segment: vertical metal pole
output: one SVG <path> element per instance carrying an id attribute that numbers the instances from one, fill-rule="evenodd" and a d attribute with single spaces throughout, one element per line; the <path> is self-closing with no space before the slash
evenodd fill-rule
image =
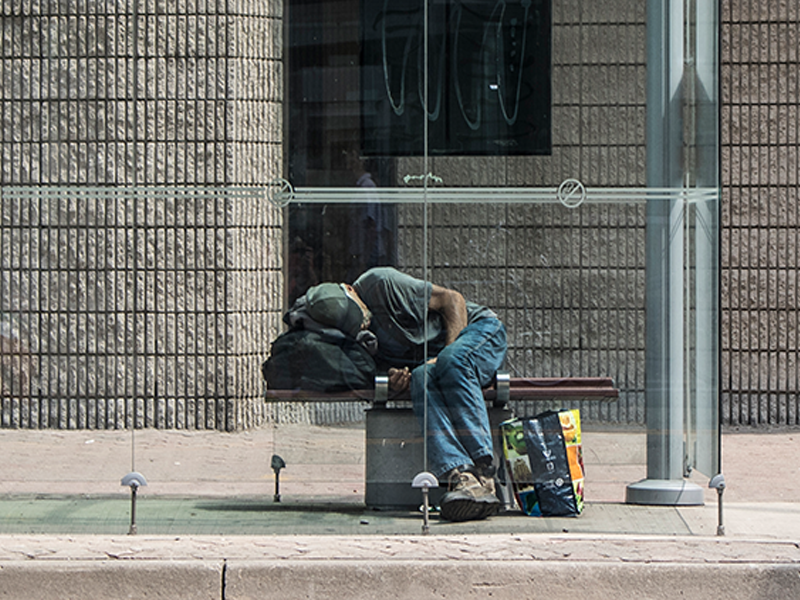
<path id="1" fill-rule="evenodd" d="M 423 111 L 423 203 L 422 207 L 423 211 L 423 280 L 428 281 L 432 280 L 428 271 L 428 237 L 429 233 L 428 212 L 428 188 L 430 179 L 427 175 L 433 172 L 429 161 L 429 128 L 428 113 L 429 99 L 428 95 L 429 89 L 428 70 L 429 64 L 428 49 L 429 21 L 429 1 L 425 0 L 423 7 L 423 96 L 424 100 Z M 429 367 L 425 366 L 422 370 L 423 376 L 423 453 L 423 471 L 428 471 L 428 426 L 429 420 L 428 389 Z M 423 365 L 427 365 L 429 349 L 428 344 L 428 307 L 427 302 L 423 310 L 424 320 L 424 334 Z"/>
<path id="2" fill-rule="evenodd" d="M 137 491 L 138 487 L 135 483 L 131 485 L 131 521 L 129 531 L 129 535 L 137 535 L 136 514 L 136 507 Z"/>
<path id="3" fill-rule="evenodd" d="M 423 495 L 423 520 L 422 533 L 427 535 L 430 531 L 429 518 L 429 489 L 426 487 L 422 489 Z"/>
<path id="4" fill-rule="evenodd" d="M 628 503 L 664 505 L 703 504 L 703 492 L 700 487 L 683 480 L 684 388 L 684 199 L 680 191 L 683 185 L 683 142 L 682 95 L 684 22 L 683 0 L 647 0 L 647 182 L 649 188 L 669 188 L 677 191 L 671 200 L 650 199 L 646 211 L 646 325 L 645 394 L 647 422 L 647 479 L 628 486 L 626 495 Z"/>
<path id="5" fill-rule="evenodd" d="M 698 203 L 695 237 L 697 281 L 696 302 L 696 384 L 697 396 L 694 408 L 698 442 L 695 463 L 700 472 L 711 475 L 721 472 L 719 425 L 719 318 L 720 314 L 719 291 L 720 264 L 719 257 L 720 219 L 720 194 L 718 190 L 715 199 Z M 696 154 L 697 158 L 696 177 L 697 185 L 719 190 L 719 106 L 718 48 L 719 14 L 716 0 L 695 0 L 696 46 L 696 118 L 698 125 Z"/>

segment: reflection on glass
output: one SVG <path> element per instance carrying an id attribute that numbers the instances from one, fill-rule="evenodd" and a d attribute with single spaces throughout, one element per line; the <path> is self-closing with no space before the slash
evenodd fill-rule
<path id="1" fill-rule="evenodd" d="M 422 173 L 406 164 L 398 174 L 398 157 L 430 155 L 484 156 L 545 155 L 551 154 L 551 0 L 527 0 L 517 3 L 452 0 L 398 5 L 383 1 L 339 0 L 317 3 L 294 0 L 287 7 L 288 39 L 288 180 L 296 187 L 354 188 L 353 203 L 349 208 L 332 205 L 291 205 L 289 212 L 289 241 L 294 246 L 289 256 L 290 303 L 303 291 L 302 285 L 323 281 L 354 281 L 359 274 L 374 266 L 397 266 L 397 217 L 394 205 L 377 204 L 369 189 L 396 186 L 403 175 Z M 424 38 L 426 12 L 428 40 Z"/>
<path id="2" fill-rule="evenodd" d="M 269 16 L 274 44 L 258 44 L 266 56 L 226 56 L 223 68 L 239 69 L 229 60 L 264 65 L 252 83 L 231 90 L 269 90 L 277 118 L 270 118 L 268 172 L 289 180 L 304 201 L 275 209 L 257 188 L 208 187 L 163 189 L 68 186 L 2 190 L 0 229 L 0 394 L 4 447 L 12 437 L 25 444 L 9 452 L 2 488 L 23 493 L 120 494 L 119 478 L 137 463 L 152 484 L 142 494 L 219 495 L 229 499 L 188 514 L 180 528 L 192 528 L 195 514 L 238 517 L 239 527 L 270 527 L 280 520 L 262 518 L 272 496 L 271 454 L 285 459 L 281 491 L 285 503 L 330 499 L 363 508 L 371 480 L 364 470 L 378 448 L 402 454 L 378 474 L 391 502 L 400 489 L 416 511 L 420 495 L 408 483 L 424 467 L 443 481 L 481 492 L 492 480 L 489 429 L 480 393 L 502 361 L 513 378 L 608 376 L 620 390 L 619 398 L 607 400 L 521 399 L 510 403 L 518 416 L 533 416 L 549 408 L 579 408 L 589 466 L 589 499 L 621 502 L 624 483 L 644 476 L 645 418 L 645 297 L 645 200 L 665 201 L 629 186 L 644 186 L 646 143 L 645 114 L 660 115 L 645 97 L 644 39 L 655 29 L 645 22 L 643 3 L 605 3 L 602 9 L 576 2 L 468 0 L 290 0 Z M 676 346 L 676 358 L 687 370 L 676 395 L 688 408 L 674 429 L 684 472 L 711 474 L 719 461 L 710 434 L 716 428 L 719 196 L 692 198 L 694 186 L 717 186 L 716 55 L 710 51 L 717 23 L 709 13 L 708 27 L 678 34 L 674 48 L 699 48 L 674 76 L 695 93 L 685 95 L 678 164 L 686 188 L 667 192 L 682 212 L 679 230 L 668 228 L 683 261 L 673 290 L 685 303 L 677 316 L 685 342 Z M 393 400 L 364 414 L 362 399 L 316 401 L 305 390 L 351 393 L 374 385 L 376 372 L 392 374 Z M 570 210 L 556 201 L 553 192 L 566 179 L 578 179 L 588 191 L 586 203 Z M 211 147 L 199 139 L 186 146 L 167 143 L 187 164 Z M 172 169 L 173 157 L 147 151 L 141 153 L 153 174 Z M 347 306 L 342 319 L 306 306 L 320 298 Z M 495 503 L 476 513 L 460 501 L 448 516 L 455 520 L 489 514 Z M 7 145 L 18 181 L 28 164 L 16 154 L 25 136 Z M 250 14 L 235 13 L 229 31 L 250 35 Z M 278 388 L 301 389 L 291 402 L 263 400 Z M 239 158 L 250 158 L 237 128 L 231 138 Z M 297 520 L 312 533 L 319 533 L 320 522 L 306 513 Z M 150 91 L 133 108 L 150 118 Z M 267 394 L 258 367 L 270 354 L 279 361 L 266 366 Z M 426 459 L 412 462 L 403 453 L 414 445 Z M 461 295 L 472 303 L 454 311 L 449 302 Z M 76 429 L 51 438 L 38 429 Z M 487 411 L 492 430 L 497 428 L 495 405 Z M 23 115 L 29 101 L 11 98 Z M 537 527 L 523 518 L 509 528 Z M 619 457 L 634 457 L 622 474 Z M 258 510 L 231 511 L 236 502 Z M 172 123 L 185 121 L 179 104 Z M 31 456 L 50 470 L 31 468 Z"/>
<path id="3" fill-rule="evenodd" d="M 362 109 L 365 153 L 379 156 L 422 155 L 426 142 L 430 155 L 516 155 L 549 154 L 551 150 L 550 121 L 550 0 L 527 0 L 518 3 L 452 0 L 425 3 L 421 1 L 398 5 L 385 0 L 381 2 L 364 2 L 362 6 Z M 429 124 L 427 141 L 423 137 L 423 120 L 427 117 Z M 427 47 L 424 38 L 426 8 L 428 39 Z"/>

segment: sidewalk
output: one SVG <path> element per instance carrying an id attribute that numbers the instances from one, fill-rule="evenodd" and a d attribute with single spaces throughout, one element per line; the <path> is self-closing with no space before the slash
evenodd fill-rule
<path id="1" fill-rule="evenodd" d="M 723 498 L 725 537 L 717 537 L 717 494 L 707 489 L 705 507 L 643 507 L 624 504 L 625 486 L 646 476 L 643 433 L 585 432 L 584 442 L 587 475 L 587 508 L 581 518 L 527 518 L 514 511 L 477 523 L 449 524 L 432 515 L 429 535 L 421 535 L 421 513 L 372 511 L 363 506 L 363 430 L 357 427 L 285 427 L 233 434 L 149 430 L 132 433 L 124 431 L 0 431 L 4 459 L 0 466 L 0 591 L 13 598 L 270 598 L 479 597 L 510 598 L 530 597 L 534 588 L 554 597 L 568 593 L 586 598 L 800 598 L 800 430 L 767 434 L 729 433 L 723 437 L 723 469 L 728 487 Z M 127 536 L 130 516 L 130 493 L 119 481 L 133 467 L 147 477 L 149 485 L 140 489 L 137 505 L 138 536 Z M 274 475 L 269 465 L 272 454 L 280 454 L 288 465 L 281 473 L 281 503 L 273 503 Z"/>
<path id="2" fill-rule="evenodd" d="M 420 529 L 413 514 L 378 513 L 364 508 L 364 431 L 360 426 L 320 427 L 290 425 L 232 434 L 204 431 L 159 431 L 111 431 L 0 430 L 4 459 L 0 468 L 0 533 L 45 532 L 118 534 L 127 532 L 130 490 L 120 485 L 121 477 L 133 469 L 143 473 L 150 485 L 139 489 L 139 532 L 156 534 L 219 533 L 282 533 L 281 519 L 312 534 L 315 522 L 325 517 L 333 531 L 342 526 L 350 534 L 354 518 L 359 533 L 369 533 L 376 523 L 394 522 L 404 525 L 395 533 L 417 533 Z M 624 504 L 626 485 L 646 477 L 645 433 L 584 432 L 587 510 L 580 518 L 563 520 L 526 518 L 514 513 L 479 524 L 463 524 L 457 533 L 496 531 L 550 533 L 564 530 L 596 534 L 715 535 L 717 524 L 717 492 L 706 488 L 704 507 L 639 507 Z M 800 540 L 800 507 L 800 431 L 787 430 L 773 433 L 729 433 L 723 436 L 723 468 L 727 485 L 723 498 L 726 536 Z M 273 503 L 274 473 L 269 463 L 273 454 L 280 454 L 288 464 L 280 473 L 281 504 Z M 708 479 L 698 475 L 695 481 L 705 489 Z M 373 527 L 359 524 L 366 519 Z"/>

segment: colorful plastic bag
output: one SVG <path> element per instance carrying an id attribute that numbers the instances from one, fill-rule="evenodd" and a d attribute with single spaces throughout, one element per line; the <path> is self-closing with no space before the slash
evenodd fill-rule
<path id="1" fill-rule="evenodd" d="M 548 411 L 532 418 L 514 419 L 505 422 L 500 425 L 507 472 L 509 476 L 517 503 L 525 514 L 533 516 L 577 516 L 582 512 L 584 504 L 584 473 L 579 410 Z"/>

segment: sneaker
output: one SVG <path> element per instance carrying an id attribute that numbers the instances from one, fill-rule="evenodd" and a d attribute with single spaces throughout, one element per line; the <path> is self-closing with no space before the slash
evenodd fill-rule
<path id="1" fill-rule="evenodd" d="M 495 494 L 494 479 L 477 476 L 472 470 L 455 469 L 449 477 L 449 490 L 442 498 L 440 502 L 440 510 L 442 518 L 451 521 L 463 521 L 484 519 L 499 512 L 502 503 Z"/>

